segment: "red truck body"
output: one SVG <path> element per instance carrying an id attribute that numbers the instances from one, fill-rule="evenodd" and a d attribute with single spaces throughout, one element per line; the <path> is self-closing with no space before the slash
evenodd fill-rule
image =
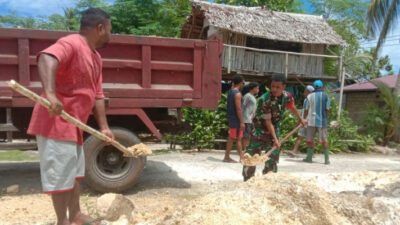
<path id="1" fill-rule="evenodd" d="M 164 38 L 124 35 L 112 35 L 111 40 L 107 47 L 99 50 L 103 60 L 103 87 L 107 102 L 107 115 L 137 115 L 151 131 L 156 136 L 160 138 L 160 134 L 142 108 L 170 108 L 193 107 L 208 109 L 215 109 L 221 92 L 221 64 L 222 42 L 217 38 L 210 40 L 196 40 Z M 0 107 L 8 108 L 23 107 L 32 107 L 35 103 L 13 91 L 7 86 L 6 81 L 13 79 L 37 93 L 41 93 L 41 85 L 37 70 L 36 54 L 52 44 L 58 39 L 71 33 L 67 32 L 40 30 L 0 28 Z"/>
<path id="2" fill-rule="evenodd" d="M 216 109 L 221 95 L 221 68 L 222 42 L 220 38 L 216 36 L 208 40 L 197 40 L 119 35 L 112 35 L 111 40 L 107 47 L 99 50 L 103 60 L 103 88 L 106 99 L 106 112 L 109 124 L 117 141 L 126 146 L 130 146 L 142 142 L 135 133 L 138 127 L 142 127 L 139 131 L 151 132 L 154 136 L 161 138 L 159 127 L 164 118 L 172 118 L 168 113 L 168 109 L 178 109 L 182 107 L 194 107 L 206 109 Z M 0 141 L 0 149 L 35 149 L 36 145 L 26 134 L 34 102 L 11 90 L 6 82 L 13 79 L 38 94 L 42 92 L 41 83 L 38 75 L 36 54 L 54 43 L 60 38 L 72 33 L 66 32 L 40 30 L 0 28 L 0 136 L 4 141 Z M 85 181 L 94 189 L 101 192 L 121 192 L 128 189 L 137 182 L 146 162 L 146 157 L 134 158 L 123 157 L 122 153 L 110 146 L 106 146 L 103 142 L 93 136 L 88 136 L 85 141 L 86 174 Z M 27 141 L 12 141 L 16 137 L 28 137 Z M 89 124 L 95 126 L 94 120 L 90 117 Z M 170 129 L 177 129 L 167 124 Z"/>

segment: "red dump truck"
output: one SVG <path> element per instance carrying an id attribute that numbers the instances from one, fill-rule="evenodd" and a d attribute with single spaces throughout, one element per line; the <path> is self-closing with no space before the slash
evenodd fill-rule
<path id="1" fill-rule="evenodd" d="M 198 40 L 163 38 L 125 35 L 112 35 L 109 45 L 99 51 L 103 59 L 103 87 L 106 98 L 106 111 L 109 124 L 113 131 L 116 139 L 126 146 L 136 144 L 141 141 L 136 134 L 142 131 L 153 134 L 156 138 L 161 138 L 161 133 L 157 125 L 171 118 L 171 112 L 178 111 L 183 107 L 195 107 L 207 109 L 216 109 L 221 90 L 221 66 L 222 44 L 220 38 L 216 36 L 207 40 Z M 37 70 L 36 53 L 49 46 L 61 37 L 71 33 L 67 32 L 40 30 L 0 28 L 0 139 L 0 149 L 36 149 L 34 138 L 26 135 L 34 102 L 11 90 L 7 85 L 7 81 L 13 79 L 36 93 L 41 93 L 41 85 Z M 86 168 L 86 181 L 93 189 L 103 192 L 109 191 L 120 192 L 129 188 L 138 180 L 146 162 L 146 158 L 124 158 L 120 152 L 111 146 L 106 146 L 95 137 L 87 136 L 85 140 Z M 90 117 L 89 125 L 95 126 L 94 120 Z"/>

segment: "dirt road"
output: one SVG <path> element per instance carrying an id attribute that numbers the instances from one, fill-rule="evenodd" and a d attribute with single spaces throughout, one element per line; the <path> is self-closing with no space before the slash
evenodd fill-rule
<path id="1" fill-rule="evenodd" d="M 172 213 L 181 205 L 194 201 L 208 194 L 220 191 L 232 191 L 242 183 L 241 164 L 222 163 L 223 152 L 207 152 L 203 153 L 171 153 L 148 157 L 148 161 L 139 184 L 124 194 L 134 202 L 136 209 L 137 222 L 150 221 Z M 373 154 L 344 154 L 331 156 L 331 165 L 327 166 L 323 164 L 323 155 L 318 155 L 314 158 L 315 164 L 302 163 L 302 157 L 292 158 L 282 155 L 279 166 L 279 172 L 283 174 L 288 173 L 293 176 L 306 180 L 311 180 L 324 190 L 328 192 L 345 193 L 362 193 L 368 188 L 369 180 L 362 183 L 356 181 L 358 176 L 365 176 L 366 180 L 371 175 L 367 175 L 362 171 L 374 171 L 377 180 L 382 174 L 394 176 L 392 170 L 399 174 L 400 168 L 400 155 L 389 156 Z M 39 162 L 0 162 L 0 186 L 2 190 L 11 185 L 17 184 L 21 187 L 18 195 L 0 195 L 0 224 L 47 224 L 53 222 L 55 217 L 52 210 L 50 198 L 45 195 L 41 194 L 39 167 Z M 84 185 L 82 196 L 82 203 L 84 210 L 95 216 L 94 206 L 95 198 L 100 195 L 92 192 Z M 394 178 L 387 182 L 393 182 L 393 188 L 389 190 L 395 193 L 393 198 L 400 204 L 400 180 L 393 181 Z M 261 165 L 256 172 L 261 174 Z"/>

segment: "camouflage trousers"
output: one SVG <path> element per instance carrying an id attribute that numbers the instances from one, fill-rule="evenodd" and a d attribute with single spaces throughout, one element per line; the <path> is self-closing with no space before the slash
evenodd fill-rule
<path id="1" fill-rule="evenodd" d="M 269 159 L 265 163 L 264 169 L 263 169 L 262 173 L 265 174 L 272 171 L 277 173 L 278 169 L 277 164 L 279 160 L 280 149 L 276 149 L 270 154 Z M 251 155 L 257 154 L 261 155 L 263 149 L 266 153 L 267 152 L 271 149 L 273 145 L 273 141 L 268 141 L 268 143 L 258 142 L 252 142 L 249 149 L 244 153 L 247 153 Z M 244 180 L 245 181 L 246 181 L 255 175 L 256 167 L 257 166 L 243 166 L 243 169 L 242 173 Z"/>

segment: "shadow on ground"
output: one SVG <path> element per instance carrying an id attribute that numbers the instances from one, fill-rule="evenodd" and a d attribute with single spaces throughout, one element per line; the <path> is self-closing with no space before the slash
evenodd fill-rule
<path id="1" fill-rule="evenodd" d="M 14 162 L 10 163 L 0 163 L 0 193 L 8 187 L 12 185 L 19 185 L 19 190 L 18 195 L 33 194 L 42 193 L 42 190 L 40 176 L 40 167 L 39 162 Z M 146 166 L 138 183 L 124 193 L 133 194 L 146 190 L 169 188 L 180 188 L 187 189 L 191 187 L 191 184 L 178 176 L 177 172 L 171 169 L 168 165 L 163 162 L 148 160 Z M 82 182 L 82 194 L 100 194 L 95 192 L 84 182 Z"/>
<path id="2" fill-rule="evenodd" d="M 212 157 L 211 156 L 206 158 L 208 159 L 206 160 L 216 162 L 221 162 L 222 164 L 222 158 L 218 158 Z"/>
<path id="3" fill-rule="evenodd" d="M 39 162 L 14 162 L 10 163 L 0 163 L 0 190 L 4 190 L 8 187 L 12 185 L 19 185 L 19 195 L 24 194 L 41 193 L 40 173 L 40 169 Z"/>
<path id="4" fill-rule="evenodd" d="M 145 168 L 139 181 L 132 189 L 124 193 L 129 194 L 134 194 L 143 191 L 156 189 L 171 188 L 178 188 L 187 189 L 191 188 L 191 184 L 180 177 L 179 177 L 177 172 L 175 171 L 169 166 L 163 162 L 157 161 L 148 160 Z"/>

